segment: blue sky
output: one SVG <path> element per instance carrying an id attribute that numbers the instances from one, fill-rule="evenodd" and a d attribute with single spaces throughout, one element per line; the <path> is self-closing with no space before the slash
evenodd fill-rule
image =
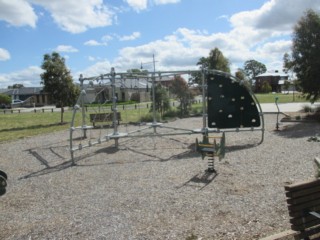
<path id="1" fill-rule="evenodd" d="M 232 73 L 243 66 L 245 61 L 254 59 L 265 64 L 268 70 L 281 70 L 283 53 L 290 51 L 293 28 L 306 9 L 312 9 L 320 13 L 320 0 L 174 0 L 20 0 L 0 0 L 0 89 L 19 82 L 25 86 L 40 86 L 41 65 L 44 54 L 56 51 L 66 59 L 66 65 L 71 71 L 74 81 L 78 81 L 79 74 L 89 77 L 109 72 L 111 67 L 115 67 L 118 73 L 133 68 L 139 68 L 142 63 L 150 63 L 154 54 L 156 62 L 156 70 L 162 71 L 169 70 L 190 70 L 197 69 L 196 63 L 202 57 L 207 57 L 211 49 L 218 47 L 229 60 L 231 64 Z M 145 64 L 144 68 L 152 70 L 152 64 Z"/>

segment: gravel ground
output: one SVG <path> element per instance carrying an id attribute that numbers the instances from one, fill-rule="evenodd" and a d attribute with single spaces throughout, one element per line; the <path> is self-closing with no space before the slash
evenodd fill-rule
<path id="1" fill-rule="evenodd" d="M 203 160 L 194 150 L 195 137 L 201 139 L 201 135 L 184 135 L 136 138 L 124 138 L 119 140 L 119 149 L 114 148 L 114 140 L 75 152 L 76 166 L 71 166 L 69 147 L 69 132 L 65 131 L 18 140 L 0 145 L 0 167 L 9 174 L 7 193 L 0 198 L 0 239 L 193 239 L 258 239 L 290 228 L 284 191 L 285 184 L 314 178 L 313 158 L 320 155 L 319 142 L 307 142 L 308 138 L 320 132 L 320 125 L 315 123 L 284 123 L 280 125 L 281 131 L 275 131 L 276 115 L 265 115 L 266 128 L 264 143 L 257 145 L 261 137 L 261 132 L 226 133 L 226 157 L 220 161 L 215 159 L 216 174 L 207 174 L 207 160 Z M 201 128 L 202 118 L 189 118 L 174 121 L 164 125 L 190 129 Z M 88 133 L 88 138 L 93 140 L 109 133 L 105 131 L 95 130 Z M 132 127 L 121 126 L 119 132 L 129 131 Z M 87 140 L 80 140 L 80 135 L 75 144 L 85 144 Z M 158 132 L 169 130 L 158 128 Z"/>

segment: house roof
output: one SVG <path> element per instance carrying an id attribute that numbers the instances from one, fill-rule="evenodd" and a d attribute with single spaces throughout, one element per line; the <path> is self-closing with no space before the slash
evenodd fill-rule
<path id="1" fill-rule="evenodd" d="M 43 89 L 43 87 L 21 87 L 23 88 L 13 89 L 0 89 L 0 92 L 9 95 L 36 95 L 40 94 Z"/>
<path id="2" fill-rule="evenodd" d="M 0 93 L 2 94 L 6 94 L 9 90 L 10 89 L 0 89 Z"/>
<path id="3" fill-rule="evenodd" d="M 267 73 L 260 74 L 256 76 L 256 78 L 263 77 L 280 77 L 280 78 L 284 77 L 288 77 L 289 75 L 285 73 L 281 72 L 265 72 Z"/>

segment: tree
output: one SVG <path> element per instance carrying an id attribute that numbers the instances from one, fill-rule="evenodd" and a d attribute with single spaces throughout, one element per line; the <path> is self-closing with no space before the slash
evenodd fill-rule
<path id="1" fill-rule="evenodd" d="M 285 53 L 283 57 L 283 71 L 286 73 L 290 73 L 288 72 L 293 71 L 294 63 L 292 57 L 287 53 Z"/>
<path id="2" fill-rule="evenodd" d="M 291 75 L 291 82 L 285 81 L 285 86 L 284 84 L 285 89 L 289 89 L 289 88 L 291 84 L 294 88 L 292 92 L 293 97 L 293 101 L 295 101 L 295 92 L 296 90 L 299 91 L 301 90 L 300 81 L 296 79 L 293 79 L 294 74 L 294 64 L 292 56 L 291 56 L 287 53 L 285 53 L 283 57 L 283 71 L 288 74 Z"/>
<path id="3" fill-rule="evenodd" d="M 167 90 L 160 84 L 158 84 L 154 87 L 155 91 L 155 110 L 159 112 L 162 118 L 164 112 L 168 111 L 170 108 L 170 101 L 169 99 Z M 150 111 L 151 113 L 153 110 L 153 103 Z M 151 92 L 151 98 L 153 95 L 153 91 L 149 91 Z"/>
<path id="4" fill-rule="evenodd" d="M 235 73 L 235 77 L 242 81 L 245 86 L 249 89 L 253 88 L 252 87 L 252 86 L 249 81 L 248 81 L 245 73 L 243 69 L 239 68 Z"/>
<path id="5" fill-rule="evenodd" d="M 8 86 L 8 89 L 17 89 L 22 88 L 25 86 L 22 84 L 13 84 L 12 86 Z"/>
<path id="6" fill-rule="evenodd" d="M 50 95 L 52 102 L 61 107 L 61 123 L 63 123 L 63 115 L 65 106 L 69 106 L 74 104 L 79 94 L 79 89 L 73 84 L 73 80 L 71 75 L 65 64 L 65 59 L 60 56 L 59 53 L 54 52 L 51 54 L 45 54 L 41 68 L 45 71 L 41 75 L 41 81 L 40 83 L 44 85 L 44 91 Z"/>
<path id="7" fill-rule="evenodd" d="M 247 60 L 244 64 L 244 71 L 247 76 L 249 79 L 251 86 L 253 83 L 254 78 L 260 74 L 265 73 L 267 70 L 266 66 L 262 63 L 252 59 L 253 60 Z"/>
<path id="8" fill-rule="evenodd" d="M 147 70 L 137 69 L 131 69 L 127 70 L 128 71 L 126 72 L 131 74 L 128 76 L 143 75 L 147 75 L 148 73 L 148 71 Z"/>
<path id="9" fill-rule="evenodd" d="M 209 56 L 205 58 L 205 57 L 200 58 L 197 64 L 198 65 L 202 65 L 202 67 L 213 70 L 219 70 L 225 72 L 230 73 L 230 64 L 228 59 L 224 57 L 223 53 L 217 48 L 214 48 L 214 49 L 210 51 Z"/>
<path id="10" fill-rule="evenodd" d="M 180 109 L 180 113 L 181 117 L 187 115 L 191 106 L 191 103 L 193 99 L 193 95 L 191 91 L 188 86 L 187 82 L 180 76 L 175 76 L 175 77 L 171 85 L 171 91 L 176 95 L 179 100 L 180 104 L 179 107 Z"/>
<path id="11" fill-rule="evenodd" d="M 289 89 L 291 84 L 290 83 L 288 80 L 285 80 L 284 83 L 284 90 L 288 91 L 287 92 L 287 95 L 289 93 Z"/>
<path id="12" fill-rule="evenodd" d="M 265 81 L 262 83 L 261 90 L 263 93 L 270 93 L 272 91 L 272 87 L 270 85 L 268 81 Z"/>
<path id="13" fill-rule="evenodd" d="M 245 80 L 246 78 L 246 76 L 244 70 L 239 68 L 235 73 L 235 77 L 239 79 L 240 80 Z"/>
<path id="14" fill-rule="evenodd" d="M 0 94 L 0 106 L 1 108 L 5 108 L 6 106 L 7 105 L 11 103 L 11 97 L 5 94 Z"/>
<path id="15" fill-rule="evenodd" d="M 302 18 L 298 22 L 294 28 L 293 40 L 292 53 L 293 67 L 297 77 L 299 79 L 301 86 L 303 92 L 306 96 L 312 103 L 319 99 L 320 95 L 320 29 L 320 17 L 317 13 L 312 10 L 308 10 Z"/>
<path id="16" fill-rule="evenodd" d="M 230 73 L 230 65 L 229 61 L 218 48 L 213 48 L 210 52 L 208 57 L 201 57 L 197 63 L 197 65 L 202 67 L 203 69 L 214 70 L 219 70 L 225 72 Z M 196 83 L 201 84 L 202 78 L 201 73 L 196 73 L 192 74 L 193 79 L 193 83 Z"/>

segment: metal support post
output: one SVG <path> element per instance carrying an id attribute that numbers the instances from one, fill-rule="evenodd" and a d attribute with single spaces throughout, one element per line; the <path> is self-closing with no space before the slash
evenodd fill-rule
<path id="1" fill-rule="evenodd" d="M 80 74 L 80 78 L 79 78 L 81 89 L 80 99 L 80 103 L 82 114 L 82 124 L 83 134 L 83 138 L 87 138 L 87 128 L 86 124 L 85 109 L 85 105 L 84 101 L 85 91 L 83 82 L 84 82 L 83 76 L 84 75 Z"/>
<path id="2" fill-rule="evenodd" d="M 112 103 L 113 119 L 113 123 L 114 131 L 113 135 L 115 136 L 118 135 L 118 129 L 117 112 L 117 103 L 116 90 L 115 79 L 115 75 L 116 75 L 114 67 L 112 67 L 111 70 L 111 77 L 112 95 L 112 99 L 113 105 Z M 114 138 L 115 140 L 115 147 L 118 148 L 118 138 Z"/>
<path id="3" fill-rule="evenodd" d="M 277 118 L 276 127 L 276 131 L 279 131 L 279 116 L 280 110 L 278 104 L 278 99 L 280 98 L 276 97 L 275 98 L 275 102 L 277 109 Z"/>
<path id="4" fill-rule="evenodd" d="M 201 74 L 202 76 L 202 104 L 203 120 L 203 126 L 202 131 L 203 129 L 204 133 L 207 128 L 207 119 L 206 102 L 207 85 L 205 81 L 205 71 L 203 67 L 202 68 Z"/>

